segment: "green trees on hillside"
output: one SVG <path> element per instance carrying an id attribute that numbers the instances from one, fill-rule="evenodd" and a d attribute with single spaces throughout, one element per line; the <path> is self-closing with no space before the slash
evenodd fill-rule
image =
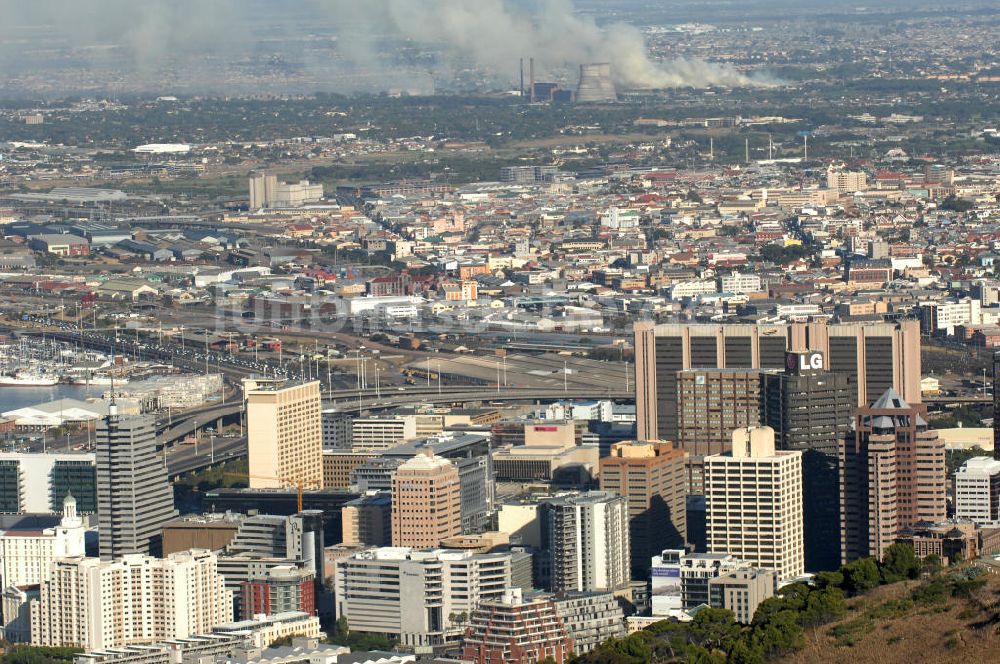
<path id="1" fill-rule="evenodd" d="M 838 570 L 818 573 L 809 583 L 794 583 L 782 588 L 778 595 L 761 602 L 750 625 L 739 625 L 731 611 L 719 608 L 703 608 L 695 614 L 691 622 L 660 621 L 623 639 L 611 639 L 589 653 L 577 657 L 573 664 L 637 664 L 649 662 L 664 662 L 692 664 L 762 664 L 804 648 L 806 629 L 812 632 L 845 616 L 848 610 L 847 597 L 866 594 L 881 585 L 919 578 L 923 573 L 935 576 L 915 591 L 913 599 L 907 606 L 892 607 L 895 612 L 908 610 L 916 602 L 926 604 L 944 600 L 948 596 L 965 596 L 976 591 L 984 583 L 977 575 L 957 572 L 948 580 L 939 579 L 940 562 L 921 562 L 910 545 L 897 543 L 889 547 L 882 563 L 870 558 L 863 558 L 844 565 Z M 842 640 L 860 637 L 849 628 Z M 866 625 L 874 618 L 865 616 L 862 622 Z"/>

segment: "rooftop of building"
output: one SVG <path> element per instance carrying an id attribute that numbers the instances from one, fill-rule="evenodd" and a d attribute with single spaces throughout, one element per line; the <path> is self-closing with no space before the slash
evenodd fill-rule
<path id="1" fill-rule="evenodd" d="M 419 455 L 423 451 L 431 450 L 435 455 L 445 455 L 469 446 L 488 442 L 490 438 L 487 434 L 463 432 L 449 432 L 442 434 L 407 442 L 384 451 L 382 454 L 386 456 L 407 457 L 413 457 Z"/>

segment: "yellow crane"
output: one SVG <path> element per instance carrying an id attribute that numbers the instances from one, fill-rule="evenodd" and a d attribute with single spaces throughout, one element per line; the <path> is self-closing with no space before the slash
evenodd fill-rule
<path id="1" fill-rule="evenodd" d="M 265 476 L 246 473 L 225 473 L 224 477 L 229 477 L 245 479 L 257 479 L 281 482 L 295 486 L 297 490 L 297 512 L 303 512 L 303 487 L 316 488 L 314 482 L 307 482 L 299 478 L 294 478 L 271 476 Z"/>

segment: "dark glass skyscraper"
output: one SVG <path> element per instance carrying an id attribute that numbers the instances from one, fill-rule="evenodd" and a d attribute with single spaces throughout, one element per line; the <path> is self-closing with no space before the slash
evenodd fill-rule
<path id="1" fill-rule="evenodd" d="M 113 402 L 109 409 L 109 415 L 100 421 L 97 427 L 96 461 L 97 465 L 97 500 L 99 527 L 100 557 L 106 560 L 117 559 L 124 555 L 137 553 L 159 555 L 161 548 L 161 527 L 177 515 L 173 502 L 173 495 L 164 463 L 156 454 L 156 439 L 155 420 L 148 416 L 120 416 Z"/>

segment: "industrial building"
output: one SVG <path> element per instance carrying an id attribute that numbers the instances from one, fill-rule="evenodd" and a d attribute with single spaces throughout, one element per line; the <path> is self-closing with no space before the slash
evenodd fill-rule
<path id="1" fill-rule="evenodd" d="M 610 63 L 580 64 L 580 76 L 575 98 L 578 103 L 613 102 L 617 101 L 617 93 L 612 75 L 612 67 Z"/>

